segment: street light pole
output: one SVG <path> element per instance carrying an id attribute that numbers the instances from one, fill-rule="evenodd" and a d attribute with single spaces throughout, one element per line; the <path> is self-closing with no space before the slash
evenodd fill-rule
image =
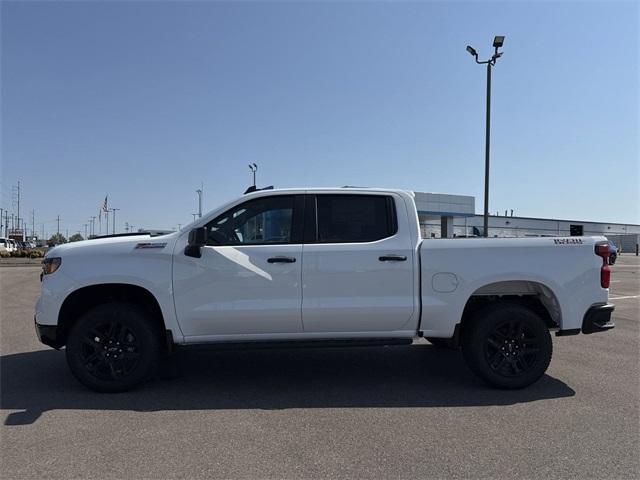
<path id="1" fill-rule="evenodd" d="M 201 218 L 202 216 L 202 195 L 203 191 L 202 188 L 201 189 L 197 189 L 196 192 L 198 196 L 198 217 Z"/>
<path id="2" fill-rule="evenodd" d="M 256 163 L 252 163 L 248 165 L 253 175 L 253 187 L 256 188 L 256 172 L 258 168 L 257 164 Z"/>
<path id="3" fill-rule="evenodd" d="M 484 237 L 488 237 L 489 195 L 490 150 L 490 118 L 491 96 L 491 80 L 492 64 L 487 62 L 486 107 L 486 124 L 485 147 L 485 176 L 484 199 L 484 216 L 483 220 L 484 232 Z"/>
<path id="4" fill-rule="evenodd" d="M 121 210 L 118 208 L 113 208 L 111 209 L 113 212 L 113 225 L 112 230 L 113 228 L 113 233 L 115 236 L 116 230 L 116 211 Z"/>
<path id="5" fill-rule="evenodd" d="M 489 234 L 488 218 L 489 216 L 489 188 L 490 166 L 490 130 L 491 86 L 491 77 L 492 67 L 495 66 L 497 59 L 503 55 L 498 52 L 498 48 L 502 47 L 504 42 L 504 36 L 495 36 L 493 42 L 494 54 L 489 60 L 483 61 L 479 61 L 477 51 L 472 47 L 467 45 L 466 50 L 474 57 L 477 64 L 487 64 L 486 97 L 486 123 L 485 146 L 485 165 L 484 200 L 484 220 L 483 218 L 484 229 L 483 236 L 488 238 Z"/>

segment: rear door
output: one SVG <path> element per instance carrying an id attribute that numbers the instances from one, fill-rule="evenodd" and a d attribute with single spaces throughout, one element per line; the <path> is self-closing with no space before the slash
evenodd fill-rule
<path id="1" fill-rule="evenodd" d="M 404 200 L 395 194 L 319 194 L 306 197 L 305 239 L 302 275 L 303 290 L 302 319 L 305 332 L 332 332 L 341 333 L 386 332 L 402 330 L 411 320 L 416 310 L 414 303 L 414 252 Z"/>

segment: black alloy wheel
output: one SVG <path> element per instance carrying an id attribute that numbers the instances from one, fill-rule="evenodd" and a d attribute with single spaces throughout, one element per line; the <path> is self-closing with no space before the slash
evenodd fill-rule
<path id="1" fill-rule="evenodd" d="M 525 387 L 537 381 L 545 372 L 551 361 L 553 347 L 549 329 L 544 320 L 535 312 L 528 307 L 520 304 L 495 302 L 478 311 L 462 325 L 462 345 L 463 355 L 468 366 L 474 373 L 493 386 L 508 389 L 516 389 Z"/>
<path id="2" fill-rule="evenodd" d="M 94 307 L 78 319 L 71 329 L 67 338 L 66 351 L 67 362 L 74 376 L 87 387 L 100 392 L 119 392 L 128 390 L 147 380 L 157 368 L 161 357 L 161 334 L 147 311 L 136 304 L 120 302 L 114 302 Z"/>
<path id="3" fill-rule="evenodd" d="M 85 367 L 90 374 L 101 380 L 117 380 L 128 375 L 134 371 L 139 364 L 140 356 L 140 344 L 134 331 L 124 323 L 114 319 L 99 324 L 83 335 L 80 355 Z"/>
<path id="4" fill-rule="evenodd" d="M 518 376 L 532 368 L 536 363 L 540 348 L 540 340 L 537 336 L 535 331 L 528 326 L 524 320 L 510 319 L 496 326 L 493 331 L 488 334 L 486 338 L 484 355 L 490 368 L 504 377 Z"/>

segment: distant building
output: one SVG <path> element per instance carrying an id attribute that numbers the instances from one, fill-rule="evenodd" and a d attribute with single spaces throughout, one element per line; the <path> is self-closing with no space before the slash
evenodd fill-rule
<path id="1" fill-rule="evenodd" d="M 635 245 L 640 242 L 640 225 L 619 223 L 512 216 L 508 211 L 506 215 L 489 215 L 489 236 L 494 237 L 529 237 L 552 236 L 605 236 L 625 251 L 635 251 Z M 483 215 L 475 215 L 475 197 L 467 196 L 415 192 L 422 237 L 429 238 L 483 237 Z"/>

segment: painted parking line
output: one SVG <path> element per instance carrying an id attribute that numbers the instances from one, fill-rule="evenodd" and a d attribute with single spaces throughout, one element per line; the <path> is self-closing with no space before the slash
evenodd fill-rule
<path id="1" fill-rule="evenodd" d="M 640 298 L 640 295 L 632 295 L 630 296 L 625 296 L 613 297 L 609 297 L 610 300 L 630 299 L 635 298 Z"/>

